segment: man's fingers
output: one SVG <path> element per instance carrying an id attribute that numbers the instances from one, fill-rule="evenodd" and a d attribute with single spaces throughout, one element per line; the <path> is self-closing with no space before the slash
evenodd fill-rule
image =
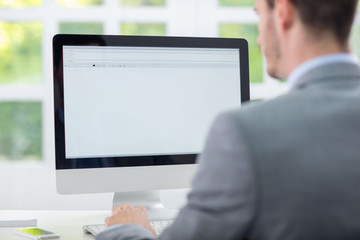
<path id="1" fill-rule="evenodd" d="M 129 203 L 124 203 L 120 205 L 121 210 L 122 209 L 133 208 Z"/>
<path id="2" fill-rule="evenodd" d="M 119 210 L 120 212 L 120 207 L 118 206 L 116 206 L 112 208 L 112 215 L 115 215 Z"/>
<path id="3" fill-rule="evenodd" d="M 143 206 L 138 206 L 137 208 L 140 213 L 147 218 L 148 218 L 148 212 L 147 208 L 146 208 Z"/>
<path id="4" fill-rule="evenodd" d="M 128 203 L 124 203 L 119 206 L 117 206 L 113 207 L 112 211 L 112 215 L 113 215 L 117 214 L 120 210 L 129 209 L 133 209 L 133 207 Z"/>
<path id="5" fill-rule="evenodd" d="M 105 219 L 105 224 L 108 226 L 114 225 L 112 223 L 112 217 L 108 217 Z"/>

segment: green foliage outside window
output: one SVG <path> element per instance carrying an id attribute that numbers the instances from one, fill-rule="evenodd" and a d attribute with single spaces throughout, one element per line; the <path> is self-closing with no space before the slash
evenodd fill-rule
<path id="1" fill-rule="evenodd" d="M 251 83 L 259 83 L 263 82 L 263 61 L 262 54 L 260 48 L 257 44 L 256 40 L 258 35 L 257 25 L 237 24 L 231 24 L 225 23 L 220 25 L 220 30 L 219 37 L 241 38 L 245 38 L 248 42 L 249 46 L 249 63 L 250 79 Z"/>
<path id="2" fill-rule="evenodd" d="M 121 7 L 122 6 L 165 6 L 166 4 L 166 0 L 120 0 Z"/>
<path id="3" fill-rule="evenodd" d="M 43 1 L 41 0 L 0 0 L 0 7 L 24 7 L 33 6 L 37 6 L 41 5 Z"/>
<path id="4" fill-rule="evenodd" d="M 42 28 L 42 24 L 37 22 L 16 23 L 0 22 L 0 84 L 17 83 L 38 83 L 42 81 L 41 51 Z"/>
<path id="5" fill-rule="evenodd" d="M 360 59 L 360 26 L 358 25 L 353 27 L 351 38 L 351 45 L 353 53 L 357 55 Z"/>
<path id="6" fill-rule="evenodd" d="M 103 34 L 103 24 L 101 23 L 60 23 L 59 26 L 59 33 L 64 34 Z"/>
<path id="7" fill-rule="evenodd" d="M 121 26 L 121 34 L 126 35 L 144 35 L 161 36 L 165 36 L 166 34 L 166 24 L 160 23 L 122 23 Z"/>
<path id="8" fill-rule="evenodd" d="M 238 7 L 243 6 L 250 6 L 250 7 L 254 6 L 255 2 L 255 0 L 219 0 L 219 3 L 218 1 L 219 6 L 229 7 L 240 6 Z"/>
<path id="9" fill-rule="evenodd" d="M 70 7 L 90 6 L 93 5 L 101 5 L 103 4 L 103 0 L 57 0 L 57 4 L 61 6 Z"/>
<path id="10" fill-rule="evenodd" d="M 39 102 L 0 102 L 0 161 L 5 160 L 42 160 L 42 118 L 41 113 L 42 104 Z"/>

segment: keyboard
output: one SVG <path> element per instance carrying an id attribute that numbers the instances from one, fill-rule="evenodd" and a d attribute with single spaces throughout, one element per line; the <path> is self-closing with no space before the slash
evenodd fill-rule
<path id="1" fill-rule="evenodd" d="M 151 226 L 152 226 L 157 234 L 157 235 L 161 234 L 162 231 L 172 224 L 174 220 L 152 220 L 154 221 L 150 221 Z M 104 231 L 108 228 L 105 224 L 100 224 L 96 225 L 86 225 L 83 227 L 83 231 L 86 233 L 91 234 L 94 236 Z"/>

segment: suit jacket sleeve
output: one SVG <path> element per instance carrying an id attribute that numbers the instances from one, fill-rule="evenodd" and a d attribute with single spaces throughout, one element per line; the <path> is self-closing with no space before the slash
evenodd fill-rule
<path id="1" fill-rule="evenodd" d="M 239 122 L 235 113 L 227 113 L 218 117 L 212 127 L 206 141 L 205 148 L 199 159 L 199 167 L 194 179 L 192 189 L 188 196 L 188 201 L 185 207 L 181 209 L 178 216 L 172 226 L 165 230 L 158 238 L 161 239 L 181 240 L 186 239 L 190 240 L 195 239 L 242 239 L 246 234 L 254 217 L 255 201 L 255 186 L 253 169 L 251 165 L 249 152 L 246 146 Z M 148 231 L 138 226 L 130 225 L 124 225 L 98 236 L 97 240 L 144 239 L 152 239 Z"/>

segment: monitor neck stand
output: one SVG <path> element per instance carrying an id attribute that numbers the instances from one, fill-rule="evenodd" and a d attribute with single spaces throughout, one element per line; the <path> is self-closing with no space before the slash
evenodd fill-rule
<path id="1" fill-rule="evenodd" d="M 165 208 L 161 201 L 160 197 L 160 193 L 159 189 L 154 191 L 146 191 L 124 192 L 114 192 L 113 206 L 119 206 L 123 203 L 128 203 L 133 206 L 143 206 L 147 208 L 150 220 L 154 220 L 173 219 L 177 216 L 178 210 Z"/>

